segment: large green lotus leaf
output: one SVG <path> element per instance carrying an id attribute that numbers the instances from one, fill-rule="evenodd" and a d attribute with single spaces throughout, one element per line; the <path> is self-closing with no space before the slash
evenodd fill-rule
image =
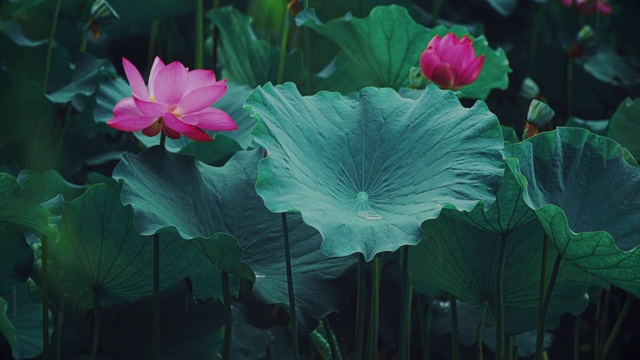
<path id="1" fill-rule="evenodd" d="M 430 39 L 428 29 L 416 23 L 410 16 L 406 8 L 396 5 L 375 7 L 367 18 L 354 18 L 350 15 L 323 24 L 317 17 L 314 10 L 307 10 L 297 15 L 296 20 L 298 25 L 306 26 L 327 37 L 337 44 L 353 63 L 358 65 L 362 73 L 366 78 L 366 84 L 381 87 L 391 87 L 396 89 L 409 86 L 409 69 L 418 62 L 420 54 Z"/>
<path id="2" fill-rule="evenodd" d="M 636 249 L 640 241 L 640 169 L 630 153 L 614 141 L 578 128 L 559 128 L 551 132 L 545 132 L 523 142 L 509 146 L 503 150 L 505 157 L 515 157 L 520 161 L 511 165 L 519 174 L 518 179 L 525 190 L 524 199 L 535 212 L 545 230 L 564 260 L 579 268 L 628 291 L 636 296 L 640 295 L 640 254 Z"/>
<path id="3" fill-rule="evenodd" d="M 24 283 L 29 277 L 33 266 L 34 258 L 33 250 L 27 243 L 21 230 L 13 224 L 1 222 L 0 227 L 0 291 L 9 291 L 14 287 Z"/>
<path id="4" fill-rule="evenodd" d="M 218 27 L 220 40 L 219 56 L 223 71 L 223 76 L 229 79 L 229 81 L 254 87 L 269 82 L 276 82 L 278 73 L 280 50 L 265 40 L 257 38 L 251 27 L 252 18 L 229 6 L 209 11 L 206 15 Z M 302 56 L 296 49 L 287 54 L 285 61 L 285 69 L 283 75 L 283 81 L 293 81 L 302 89 L 306 88 L 307 73 L 303 66 Z"/>
<path id="5" fill-rule="evenodd" d="M 67 181 L 55 170 L 49 170 L 41 174 L 28 170 L 24 170 L 19 173 L 17 180 L 20 184 L 22 189 L 22 193 L 25 198 L 32 201 L 40 203 L 44 203 L 61 194 L 65 201 L 72 201 L 79 196 L 85 191 L 87 187 L 73 184 Z"/>
<path id="6" fill-rule="evenodd" d="M 191 241 L 212 263 L 235 275 L 255 282 L 253 291 L 261 301 L 269 303 L 288 303 L 281 224 L 281 216 L 270 212 L 255 191 L 255 184 L 258 177 L 258 163 L 263 157 L 263 150 L 239 151 L 221 168 L 212 167 L 196 161 L 193 157 L 170 153 L 158 147 L 153 147 L 135 155 L 126 155 L 114 171 L 114 177 L 125 180 L 122 196 L 123 202 L 132 205 L 136 214 L 137 230 L 144 234 L 150 234 L 173 226 L 184 238 L 197 238 Z M 317 231 L 304 224 L 299 216 L 291 215 L 289 222 L 294 282 L 301 329 L 312 331 L 317 320 L 345 305 L 351 294 L 343 289 L 349 287 L 354 260 L 350 258 L 328 259 L 320 249 L 321 239 Z M 159 188 L 168 189 L 162 193 L 154 190 Z"/>
<path id="7" fill-rule="evenodd" d="M 34 232 L 40 236 L 46 236 L 50 238 L 55 238 L 56 233 L 56 229 L 49 226 L 49 221 L 50 215 L 48 210 L 38 203 L 24 199 L 20 185 L 12 176 L 6 173 L 0 173 L 0 221 L 6 222 Z"/>
<path id="8" fill-rule="evenodd" d="M 461 300 L 479 306 L 487 298 L 491 322 L 495 318 L 497 309 L 496 284 L 501 242 L 504 236 L 507 242 L 504 278 L 505 332 L 513 335 L 536 328 L 539 300 L 539 288 L 544 231 L 537 221 L 531 221 L 506 235 L 483 231 L 448 216 L 442 216 L 437 219 L 424 222 L 422 226 L 424 233 L 422 242 L 414 247 L 410 248 L 409 271 L 413 286 L 417 291 L 428 293 L 432 287 L 454 295 Z M 565 313 L 579 314 L 590 304 L 586 292 L 590 286 L 589 275 L 565 262 L 560 269 L 547 321 L 550 328 L 557 327 L 560 316 Z M 547 276 L 550 276 L 556 252 L 553 248 L 548 254 Z"/>
<path id="9" fill-rule="evenodd" d="M 65 302 L 73 308 L 85 309 L 92 308 L 92 295 L 94 290 L 99 291 L 102 305 L 106 307 L 115 304 L 138 299 L 151 295 L 153 270 L 152 261 L 153 237 L 140 235 L 135 230 L 133 223 L 133 213 L 131 208 L 123 206 L 120 201 L 121 184 L 113 185 L 98 184 L 89 187 L 82 196 L 70 202 L 65 202 L 62 216 L 59 221 L 60 233 L 56 241 L 49 241 L 51 256 L 49 286 L 58 290 L 52 290 L 70 299 Z M 199 252 L 175 234 L 161 234 L 160 241 L 161 289 L 165 289 L 184 279 L 191 274 L 210 270 L 212 281 L 215 276 L 215 270 Z M 200 290 L 214 296 L 208 288 Z"/>
<path id="10" fill-rule="evenodd" d="M 531 221 L 536 219 L 535 214 L 523 199 L 523 190 L 512 171 L 508 169 L 506 169 L 500 187 L 496 196 L 496 200 L 485 213 L 483 204 L 479 203 L 471 212 L 460 212 L 447 206 L 443 209 L 443 214 L 467 223 L 485 231 L 497 234 L 507 234 Z M 514 162 L 516 159 L 507 159 L 507 162 Z"/>
<path id="11" fill-rule="evenodd" d="M 638 140 L 640 137 L 640 99 L 631 100 L 629 97 L 621 103 L 611 119 L 607 136 L 618 142 L 623 146 L 627 148 L 636 159 L 640 159 L 640 144 Z"/>
<path id="12" fill-rule="evenodd" d="M 268 151 L 268 157 L 260 163 L 260 174 L 256 188 L 270 210 L 276 212 L 299 210 L 308 224 L 318 229 L 324 238 L 322 249 L 329 257 L 342 256 L 360 252 L 369 260 L 382 251 L 394 251 L 402 245 L 416 245 L 420 240 L 419 226 L 424 220 L 436 218 L 444 205 L 451 204 L 459 209 L 471 210 L 479 200 L 485 200 L 488 206 L 493 200 L 503 172 L 503 162 L 497 152 L 503 147 L 502 131 L 494 115 L 480 101 L 469 109 L 462 107 L 453 93 L 430 86 L 415 99 L 404 98 L 392 89 L 366 88 L 351 96 L 344 97 L 338 93 L 322 92 L 310 97 L 302 97 L 292 83 L 276 87 L 269 84 L 255 90 L 245 104 L 259 120 L 253 132 L 256 141 Z"/>
<path id="13" fill-rule="evenodd" d="M 55 103 L 66 103 L 72 101 L 77 94 L 89 96 L 94 93 L 99 82 L 102 78 L 109 77 L 113 77 L 116 75 L 115 70 L 110 62 L 104 59 L 98 59 L 88 53 L 84 52 L 80 54 L 69 84 L 51 93 L 46 95 L 48 99 Z"/>
<path id="14" fill-rule="evenodd" d="M 598 120 L 587 120 L 572 116 L 565 125 L 567 127 L 576 127 L 586 129 L 596 134 L 601 135 L 607 135 L 609 127 L 610 120 L 606 119 Z"/>

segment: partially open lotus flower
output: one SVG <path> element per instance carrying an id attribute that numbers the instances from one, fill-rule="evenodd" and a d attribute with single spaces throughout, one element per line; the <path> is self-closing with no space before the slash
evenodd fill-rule
<path id="1" fill-rule="evenodd" d="M 566 7 L 570 7 L 575 6 L 579 8 L 584 15 L 588 16 L 596 12 L 605 15 L 610 15 L 613 10 L 611 4 L 604 0 L 561 0 L 562 5 Z"/>
<path id="2" fill-rule="evenodd" d="M 478 77 L 482 69 L 485 57 L 484 55 L 477 57 L 470 38 L 465 35 L 459 39 L 454 33 L 450 33 L 442 38 L 438 35 L 431 39 L 427 47 L 422 53 L 420 57 L 420 66 L 425 77 L 437 84 L 442 88 L 447 89 L 457 90 L 475 81 Z"/>
<path id="3" fill-rule="evenodd" d="M 129 83 L 132 89 L 132 96 L 120 100 L 113 109 L 113 117 L 106 123 L 110 126 L 119 130 L 132 132 L 141 130 L 146 136 L 156 136 L 162 131 L 168 137 L 174 139 L 180 138 L 181 134 L 196 141 L 211 141 L 212 137 L 202 130 L 223 131 L 237 130 L 237 126 L 229 115 L 222 110 L 209 107 L 222 97 L 227 89 L 226 80 L 217 81 L 214 73 L 209 70 L 194 70 L 190 71 L 179 62 L 174 62 L 166 65 L 156 56 L 151 70 L 147 87 L 140 73 L 130 61 L 123 57 L 123 66 Z"/>

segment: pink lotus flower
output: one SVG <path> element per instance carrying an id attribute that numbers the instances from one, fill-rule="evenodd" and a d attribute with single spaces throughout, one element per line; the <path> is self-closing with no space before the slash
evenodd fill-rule
<path id="1" fill-rule="evenodd" d="M 482 69 L 485 57 L 482 55 L 475 58 L 475 51 L 473 47 L 471 39 L 465 35 L 459 40 L 454 33 L 450 33 L 442 38 L 438 35 L 431 39 L 427 47 L 422 53 L 420 57 L 420 66 L 425 77 L 437 84 L 442 88 L 457 90 L 475 81 L 479 75 Z"/>
<path id="2" fill-rule="evenodd" d="M 578 7 L 585 16 L 588 16 L 592 14 L 597 11 L 598 13 L 606 15 L 610 15 L 613 10 L 611 4 L 604 0 L 561 0 L 562 5 L 566 7 L 570 7 L 574 6 Z"/>
<path id="3" fill-rule="evenodd" d="M 187 137 L 197 141 L 210 141 L 214 139 L 202 130 L 225 131 L 236 130 L 237 126 L 229 115 L 223 111 L 210 106 L 222 97 L 227 90 L 226 79 L 217 81 L 214 73 L 209 70 L 196 70 L 190 71 L 179 62 L 175 62 L 165 65 L 160 58 L 156 57 L 151 70 L 147 87 L 140 73 L 130 61 L 123 57 L 123 66 L 129 83 L 132 89 L 132 96 L 120 100 L 113 109 L 113 117 L 106 123 L 116 129 L 130 132 L 142 130 L 143 134 L 150 137 L 158 135 L 162 131 L 168 138 L 177 139 L 183 134 Z"/>

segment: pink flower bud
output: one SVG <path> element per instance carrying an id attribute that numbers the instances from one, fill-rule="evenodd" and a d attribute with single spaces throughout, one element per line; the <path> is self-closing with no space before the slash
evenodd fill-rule
<path id="1" fill-rule="evenodd" d="M 471 39 L 465 35 L 459 39 L 454 33 L 450 33 L 442 38 L 438 35 L 431 39 L 427 47 L 422 53 L 420 57 L 420 64 L 422 71 L 426 78 L 439 85 L 441 88 L 457 90 L 475 81 L 478 77 L 482 69 L 485 57 L 482 55 L 476 58 Z"/>

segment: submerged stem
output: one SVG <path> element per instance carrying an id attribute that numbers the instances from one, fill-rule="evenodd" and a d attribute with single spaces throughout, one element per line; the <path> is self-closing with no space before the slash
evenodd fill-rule
<path id="1" fill-rule="evenodd" d="M 289 305 L 291 321 L 292 342 L 293 348 L 293 357 L 295 360 L 299 359 L 299 351 L 297 325 L 297 314 L 295 304 L 294 290 L 293 283 L 291 260 L 290 251 L 289 236 L 286 211 L 281 214 L 284 242 L 285 260 L 287 280 L 289 301 Z"/>

